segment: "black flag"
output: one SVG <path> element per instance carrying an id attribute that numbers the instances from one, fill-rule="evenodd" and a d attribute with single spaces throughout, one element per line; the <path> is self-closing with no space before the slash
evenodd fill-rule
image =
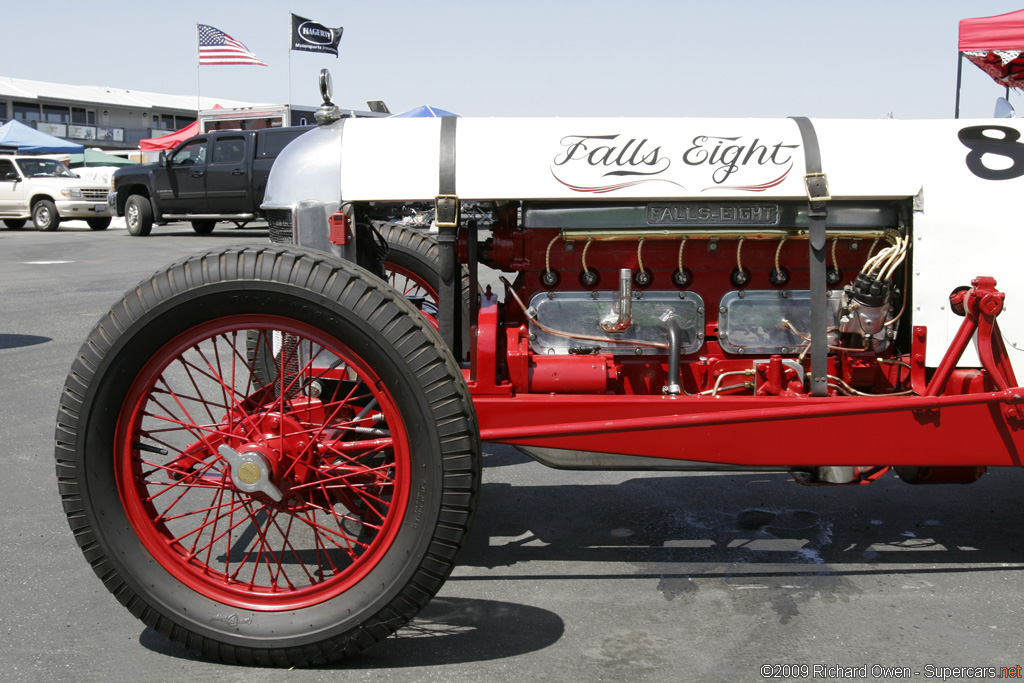
<path id="1" fill-rule="evenodd" d="M 291 50 L 327 53 L 338 56 L 338 47 L 344 28 L 330 28 L 302 17 L 292 14 Z"/>

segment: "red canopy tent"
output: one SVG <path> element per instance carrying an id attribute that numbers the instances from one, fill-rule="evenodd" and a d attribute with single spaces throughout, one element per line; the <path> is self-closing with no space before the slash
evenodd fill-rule
<path id="1" fill-rule="evenodd" d="M 956 106 L 956 116 L 959 117 L 959 103 L 962 67 L 964 57 L 976 65 L 997 82 L 1006 87 L 1024 90 L 1024 9 L 1015 12 L 989 17 L 962 19 L 959 24 L 959 53 Z"/>
<path id="2" fill-rule="evenodd" d="M 172 133 L 154 138 L 144 139 L 140 141 L 139 148 L 142 151 L 157 151 L 171 149 L 181 142 L 200 133 L 200 124 L 198 120 Z M 215 104 L 213 109 L 222 109 L 221 105 Z"/>
<path id="3" fill-rule="evenodd" d="M 173 133 L 154 138 L 140 140 L 139 149 L 142 151 L 157 151 L 170 149 L 186 139 L 199 133 L 199 120 Z"/>

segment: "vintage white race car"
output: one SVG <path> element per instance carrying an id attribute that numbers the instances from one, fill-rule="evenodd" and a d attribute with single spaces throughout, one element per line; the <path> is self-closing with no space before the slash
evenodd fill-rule
<path id="1" fill-rule="evenodd" d="M 780 470 L 807 484 L 866 484 L 892 470 L 909 483 L 971 483 L 991 467 L 1022 465 L 1024 392 L 1014 374 L 1024 370 L 1024 274 L 1017 262 L 1024 232 L 1018 198 L 1024 194 L 1024 127 L 1015 119 L 906 121 L 892 120 L 557 118 L 333 119 L 328 101 L 321 127 L 294 141 L 276 161 L 266 194 L 272 246 L 218 249 L 173 264 L 129 292 L 96 327 L 73 366 L 61 404 L 56 448 L 62 498 L 79 543 L 110 590 L 151 627 L 207 656 L 234 662 L 287 665 L 333 661 L 386 637 L 418 612 L 443 584 L 465 541 L 479 489 L 481 440 L 513 444 L 543 463 L 559 468 Z M 383 219 L 418 201 L 435 203 L 437 236 Z M 468 202 L 488 210 L 488 225 L 458 215 Z M 481 287 L 481 265 L 505 275 L 502 285 Z"/>

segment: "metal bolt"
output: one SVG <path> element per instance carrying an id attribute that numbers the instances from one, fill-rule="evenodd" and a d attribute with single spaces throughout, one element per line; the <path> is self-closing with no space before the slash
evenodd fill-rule
<path id="1" fill-rule="evenodd" d="M 555 293 L 553 292 L 549 292 L 547 293 L 547 297 L 549 300 L 553 300 L 555 297 Z"/>
<path id="2" fill-rule="evenodd" d="M 642 349 L 638 348 L 636 348 L 634 352 L 634 354 L 639 356 L 640 355 L 642 354 Z"/>

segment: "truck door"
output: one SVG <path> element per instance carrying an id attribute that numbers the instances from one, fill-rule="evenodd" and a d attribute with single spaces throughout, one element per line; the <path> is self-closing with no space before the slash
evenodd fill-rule
<path id="1" fill-rule="evenodd" d="M 208 212 L 214 214 L 237 214 L 250 212 L 248 160 L 252 155 L 247 146 L 253 140 L 253 136 L 239 135 L 217 137 L 212 143 L 212 149 L 206 173 L 206 183 Z"/>
<path id="2" fill-rule="evenodd" d="M 208 143 L 206 138 L 196 138 L 175 149 L 171 154 L 165 173 L 155 174 L 155 183 L 162 214 L 197 214 L 208 213 L 206 198 L 206 183 Z"/>
<path id="3" fill-rule="evenodd" d="M 24 184 L 13 162 L 9 159 L 0 159 L 0 216 L 23 216 L 27 214 L 22 188 Z"/>

